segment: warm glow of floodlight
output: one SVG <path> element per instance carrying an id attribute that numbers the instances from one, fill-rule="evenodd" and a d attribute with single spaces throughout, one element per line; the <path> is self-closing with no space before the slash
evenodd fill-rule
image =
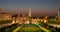
<path id="1" fill-rule="evenodd" d="M 44 23 L 48 22 L 46 21 L 48 20 L 44 20 Z"/>
<path id="2" fill-rule="evenodd" d="M 29 21 L 25 22 L 28 24 L 29 24 Z"/>
<path id="3" fill-rule="evenodd" d="M 34 24 L 36 24 L 35 22 Z"/>
<path id="4" fill-rule="evenodd" d="M 12 24 L 15 23 L 13 20 Z"/>

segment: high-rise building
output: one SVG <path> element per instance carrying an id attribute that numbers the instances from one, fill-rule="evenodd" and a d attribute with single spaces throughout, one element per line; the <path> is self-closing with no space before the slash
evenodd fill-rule
<path id="1" fill-rule="evenodd" d="M 1 8 L 0 10 L 0 21 L 1 19 Z"/>
<path id="2" fill-rule="evenodd" d="M 31 8 L 29 8 L 29 17 L 31 17 Z"/>
<path id="3" fill-rule="evenodd" d="M 31 17 L 31 8 L 29 8 L 29 24 L 32 24 Z"/>
<path id="4" fill-rule="evenodd" d="M 60 8 L 58 11 L 58 20 L 60 20 Z"/>

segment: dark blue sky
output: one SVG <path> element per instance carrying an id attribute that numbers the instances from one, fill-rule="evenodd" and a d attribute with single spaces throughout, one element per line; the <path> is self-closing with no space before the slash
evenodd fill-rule
<path id="1" fill-rule="evenodd" d="M 15 13 L 19 12 L 20 14 L 24 13 L 27 14 L 28 12 L 28 8 L 31 8 L 32 10 L 32 15 L 35 16 L 35 15 L 40 16 L 49 15 L 53 15 L 51 16 L 57 15 L 57 11 L 60 7 L 60 0 L 0 0 L 0 8 L 5 10 L 2 11 L 4 12 L 8 12 Z"/>

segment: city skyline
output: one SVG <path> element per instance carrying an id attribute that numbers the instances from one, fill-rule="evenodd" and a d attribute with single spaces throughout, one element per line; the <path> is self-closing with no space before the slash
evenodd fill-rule
<path id="1" fill-rule="evenodd" d="M 8 12 L 12 13 L 17 14 L 17 12 L 21 14 L 28 14 L 28 9 L 31 8 L 32 12 L 32 16 L 57 16 L 58 12 L 57 14 L 59 7 L 60 9 L 60 3 L 59 5 L 60 1 L 60 0 L 0 0 L 0 7 L 2 10 L 2 12 L 6 12 L 10 13 Z"/>

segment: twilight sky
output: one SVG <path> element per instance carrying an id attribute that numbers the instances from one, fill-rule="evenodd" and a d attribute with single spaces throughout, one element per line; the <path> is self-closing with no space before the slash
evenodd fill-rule
<path id="1" fill-rule="evenodd" d="M 2 12 L 12 13 L 17 14 L 17 13 L 24 14 L 28 14 L 28 8 L 31 8 L 32 10 L 32 16 L 47 16 L 45 15 L 52 16 L 57 15 L 57 12 L 60 7 L 60 0 L 0 0 L 0 8 L 3 9 Z"/>

